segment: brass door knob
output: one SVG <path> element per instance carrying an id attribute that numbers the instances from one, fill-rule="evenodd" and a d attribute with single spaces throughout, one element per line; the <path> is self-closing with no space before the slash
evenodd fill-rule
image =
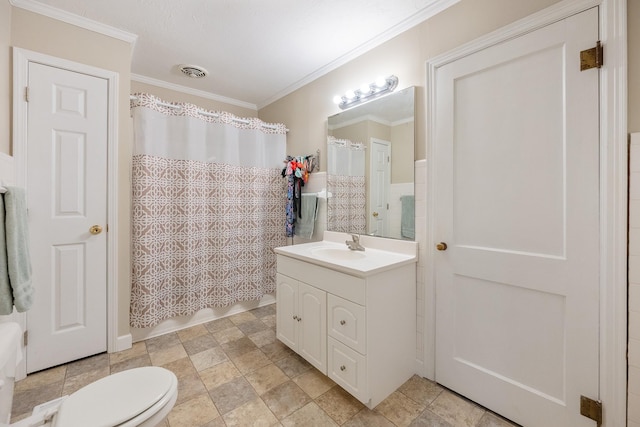
<path id="1" fill-rule="evenodd" d="M 374 217 L 378 217 L 379 213 L 378 215 L 378 212 L 373 212 L 372 215 Z"/>
<path id="2" fill-rule="evenodd" d="M 441 242 L 436 245 L 436 249 L 439 251 L 445 251 L 447 248 L 447 244 L 443 242 Z"/>
<path id="3" fill-rule="evenodd" d="M 102 227 L 98 225 L 94 225 L 90 227 L 89 232 L 93 235 L 97 235 L 101 233 L 103 229 L 102 228 Z"/>

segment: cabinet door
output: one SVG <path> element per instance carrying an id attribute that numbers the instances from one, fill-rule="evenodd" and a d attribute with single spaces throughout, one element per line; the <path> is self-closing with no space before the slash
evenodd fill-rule
<path id="1" fill-rule="evenodd" d="M 327 305 L 326 298 L 326 292 L 300 282 L 298 283 L 299 299 L 299 306 L 298 315 L 300 319 L 299 325 L 299 330 L 298 353 L 319 370 L 326 375 L 327 369 L 327 340 L 326 309 Z"/>
<path id="2" fill-rule="evenodd" d="M 277 338 L 293 350 L 298 352 L 297 340 L 298 296 L 298 281 L 277 273 L 277 292 L 276 296 L 277 300 L 277 317 L 276 322 Z"/>

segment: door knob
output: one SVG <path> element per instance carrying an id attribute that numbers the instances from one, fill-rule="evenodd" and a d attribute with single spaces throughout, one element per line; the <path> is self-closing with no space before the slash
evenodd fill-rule
<path id="1" fill-rule="evenodd" d="M 373 212 L 372 215 L 374 217 L 378 217 L 379 213 L 378 215 L 378 212 Z"/>
<path id="2" fill-rule="evenodd" d="M 102 227 L 98 225 L 94 225 L 90 227 L 89 232 L 93 235 L 97 235 L 101 233 L 102 231 Z"/>
<path id="3" fill-rule="evenodd" d="M 439 251 L 445 251 L 447 248 L 447 244 L 445 242 L 441 242 L 436 245 L 436 249 Z"/>

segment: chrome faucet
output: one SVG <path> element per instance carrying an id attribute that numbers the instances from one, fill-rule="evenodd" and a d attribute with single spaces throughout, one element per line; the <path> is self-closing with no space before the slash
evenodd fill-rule
<path id="1" fill-rule="evenodd" d="M 359 251 L 364 251 L 365 249 L 360 243 L 359 241 L 360 237 L 358 234 L 352 234 L 352 240 L 349 240 L 345 241 L 346 244 L 350 250 Z"/>

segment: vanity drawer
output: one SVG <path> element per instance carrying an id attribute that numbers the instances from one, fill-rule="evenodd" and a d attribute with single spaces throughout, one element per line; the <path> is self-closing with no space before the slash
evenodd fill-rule
<path id="1" fill-rule="evenodd" d="M 365 307 L 331 294 L 328 294 L 328 299 L 327 303 L 328 311 L 328 315 L 329 335 L 362 354 L 366 354 L 366 314 Z"/>
<path id="2" fill-rule="evenodd" d="M 362 402 L 367 403 L 369 399 L 366 376 L 366 358 L 362 355 L 329 336 L 328 341 L 328 376 L 347 391 Z"/>

